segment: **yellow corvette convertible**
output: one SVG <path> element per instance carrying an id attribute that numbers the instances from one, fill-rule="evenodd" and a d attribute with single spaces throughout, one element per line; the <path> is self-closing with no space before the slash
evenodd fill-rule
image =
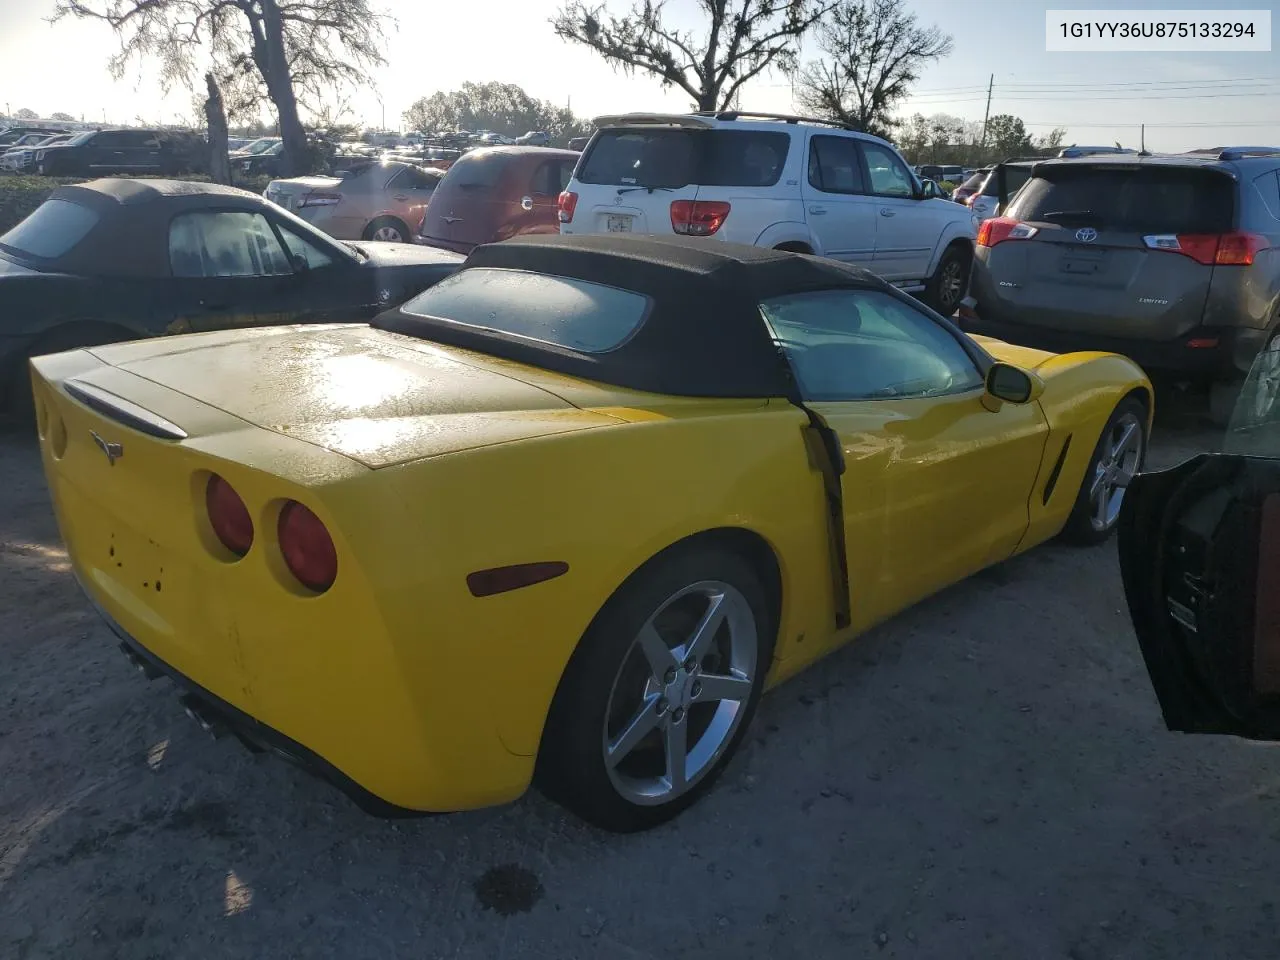
<path id="1" fill-rule="evenodd" d="M 639 830 L 671 818 L 705 792 L 736 750 L 763 691 L 918 599 L 1054 536 L 1095 543 L 1113 530 L 1127 483 L 1142 462 L 1152 409 L 1152 387 L 1133 362 L 1108 353 L 1049 354 L 976 339 L 866 272 L 819 258 L 725 244 L 602 237 L 538 237 L 478 248 L 458 273 L 372 323 L 227 331 L 108 346 L 36 358 L 33 380 L 44 467 L 77 577 L 143 672 L 174 678 L 197 720 L 300 762 L 382 814 L 449 811 L 513 801 L 532 783 L 586 819 L 611 830 Z"/>

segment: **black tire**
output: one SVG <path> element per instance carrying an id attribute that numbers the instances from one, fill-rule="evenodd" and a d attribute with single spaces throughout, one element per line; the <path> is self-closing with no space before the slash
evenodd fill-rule
<path id="1" fill-rule="evenodd" d="M 399 236 L 398 241 L 385 236 L 379 239 L 389 242 L 395 242 L 408 243 L 412 242 L 412 235 L 407 225 L 396 217 L 385 216 L 377 218 L 366 227 L 361 239 L 367 241 L 374 241 L 378 238 L 374 236 L 380 231 L 395 231 Z"/>
<path id="2" fill-rule="evenodd" d="M 1109 506 L 1106 522 L 1100 524 L 1099 505 L 1094 501 L 1093 488 L 1101 465 L 1111 452 L 1124 429 L 1136 422 L 1138 444 L 1136 462 L 1132 464 L 1131 473 L 1136 474 L 1144 463 L 1148 445 L 1147 411 L 1144 405 L 1134 397 L 1128 397 L 1118 403 L 1096 443 L 1070 515 L 1061 535 L 1062 541 L 1079 546 L 1091 546 L 1105 541 L 1114 531 L 1123 494 L 1122 487 L 1119 500 Z"/>
<path id="3" fill-rule="evenodd" d="M 651 828 L 672 819 L 707 792 L 733 756 L 754 715 L 772 659 L 776 630 L 770 599 L 752 567 L 741 557 L 717 546 L 695 544 L 659 555 L 630 577 L 598 613 L 571 658 L 557 690 L 545 725 L 535 773 L 535 784 L 546 795 L 585 820 L 609 831 L 628 833 Z M 718 658 L 735 636 L 746 637 L 748 617 L 753 628 L 754 664 L 748 694 L 742 699 L 672 707 L 666 692 L 681 688 L 699 694 L 698 673 L 680 665 L 678 676 L 668 667 L 669 686 L 649 688 L 655 674 L 638 641 L 641 630 L 653 617 L 666 647 L 683 632 L 673 627 L 673 617 L 686 625 L 699 620 L 698 605 L 709 602 L 698 593 L 670 602 L 682 591 L 701 584 L 728 585 L 737 594 L 721 593 L 728 615 L 716 629 L 712 645 Z M 684 777 L 694 754 L 706 746 L 708 752 L 682 792 L 647 804 L 635 802 L 614 780 L 633 776 L 622 768 L 633 761 L 665 770 L 670 784 L 672 767 L 667 761 L 668 730 L 681 722 L 690 745 L 680 768 Z M 610 735 L 619 744 L 623 738 L 610 729 L 621 730 L 647 713 L 643 704 L 655 701 L 652 730 L 623 752 L 614 774 L 604 758 Z M 614 698 L 638 661 L 646 699 L 637 699 L 634 711 L 627 697 Z M 731 673 L 724 661 L 700 676 Z M 745 676 L 730 677 L 746 691 Z M 728 723 L 722 734 L 714 728 Z"/>
<path id="4" fill-rule="evenodd" d="M 973 252 L 958 244 L 952 244 L 944 253 L 932 277 L 928 280 L 922 298 L 929 306 L 945 317 L 950 317 L 957 310 L 967 291 Z"/>

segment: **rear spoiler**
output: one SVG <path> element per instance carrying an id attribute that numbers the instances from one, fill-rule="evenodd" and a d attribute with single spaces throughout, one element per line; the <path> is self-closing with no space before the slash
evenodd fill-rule
<path id="1" fill-rule="evenodd" d="M 714 119 L 705 116 L 647 113 L 630 113 L 619 115 L 606 115 L 597 117 L 592 121 L 596 129 L 613 126 L 662 126 L 693 129 L 708 129 L 714 127 Z"/>

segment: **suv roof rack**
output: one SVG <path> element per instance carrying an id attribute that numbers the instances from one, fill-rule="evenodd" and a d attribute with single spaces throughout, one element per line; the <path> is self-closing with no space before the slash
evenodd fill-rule
<path id="1" fill-rule="evenodd" d="M 1217 147 L 1200 150 L 1188 151 L 1194 154 L 1217 154 L 1216 159 L 1223 161 L 1231 161 L 1254 156 L 1262 157 L 1269 156 L 1280 156 L 1280 147 L 1270 146 L 1235 146 L 1233 147 Z"/>
<path id="2" fill-rule="evenodd" d="M 790 124 L 807 123 L 829 126 L 856 132 L 865 132 L 859 130 L 853 125 L 843 121 L 787 114 L 735 110 L 731 111 L 697 111 L 692 115 L 708 117 L 720 120 L 761 119 L 782 121 Z"/>

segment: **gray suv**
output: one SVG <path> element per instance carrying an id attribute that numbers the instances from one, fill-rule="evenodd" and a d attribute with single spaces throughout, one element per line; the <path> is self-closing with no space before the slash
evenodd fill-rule
<path id="1" fill-rule="evenodd" d="M 961 324 L 969 331 L 1055 352 L 1095 349 L 1125 354 L 1152 373 L 1212 385 L 1211 409 L 1223 421 L 1231 412 L 1243 378 L 1263 346 L 1278 359 L 1269 404 L 1280 387 L 1280 148 L 1221 148 L 1178 155 L 1117 155 L 1041 161 L 1002 216 L 983 222 L 978 237 L 968 297 L 960 309 Z"/>

